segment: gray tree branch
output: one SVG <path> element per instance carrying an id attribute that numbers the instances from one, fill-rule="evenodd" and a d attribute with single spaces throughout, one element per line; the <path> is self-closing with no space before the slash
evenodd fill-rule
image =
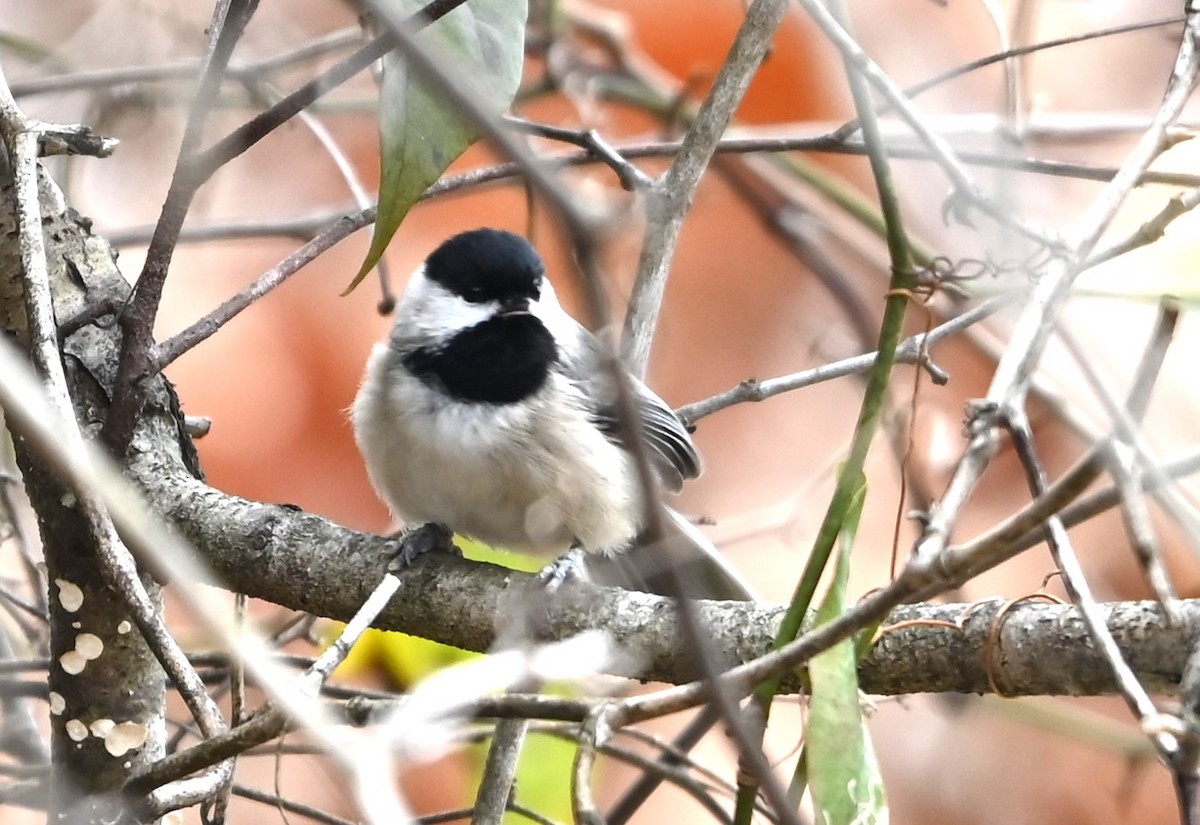
<path id="1" fill-rule="evenodd" d="M 293 508 L 244 500 L 212 488 L 194 476 L 189 445 L 180 434 L 180 419 L 161 376 L 137 448 L 130 456 L 127 470 L 152 506 L 194 545 L 226 588 L 295 609 L 344 620 L 352 616 L 384 574 L 394 544 L 381 537 L 356 532 Z M 1001 613 L 1000 605 L 916 605 L 897 609 L 888 623 L 904 626 L 881 636 L 861 666 L 863 690 L 881 694 L 954 691 L 1007 694 L 1100 694 L 1114 691 L 1109 669 L 1091 648 L 1073 607 L 1025 603 Z M 489 565 L 438 557 L 424 559 L 402 575 L 399 591 L 375 624 L 473 650 L 488 650 L 504 632 L 506 617 L 522 613 L 513 606 L 526 601 L 532 577 Z M 587 629 L 605 629 L 629 654 L 618 674 L 679 684 L 699 676 L 693 656 L 680 641 L 676 611 L 672 600 L 610 588 L 583 586 L 547 608 L 545 635 L 563 639 Z M 1182 602 L 1183 623 L 1171 626 L 1154 603 L 1109 604 L 1103 608 L 1125 657 L 1152 690 L 1167 691 L 1178 685 L 1189 652 L 1200 638 L 1200 601 Z M 53 222 L 48 258 L 63 263 L 52 268 L 52 289 L 95 301 L 111 298 L 127 288 L 81 217 L 66 211 Z M 769 648 L 782 607 L 730 602 L 700 602 L 698 608 L 718 658 L 731 664 L 751 660 Z M 111 381 L 119 349 L 116 329 L 89 324 L 74 332 L 65 343 L 74 367 L 67 376 L 73 395 L 89 399 L 92 430 Z M 20 273 L 9 269 L 0 280 L 0 319 L 19 313 Z"/>

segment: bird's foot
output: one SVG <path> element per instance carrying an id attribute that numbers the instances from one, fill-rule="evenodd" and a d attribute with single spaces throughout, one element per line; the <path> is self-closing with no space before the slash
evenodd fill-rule
<path id="1" fill-rule="evenodd" d="M 462 554 L 453 542 L 453 533 L 444 525 L 433 522 L 429 522 L 395 536 L 396 550 L 388 566 L 388 573 L 397 573 L 411 566 L 417 558 L 431 552 L 448 552 L 460 555 Z"/>
<path id="2" fill-rule="evenodd" d="M 584 558 L 584 551 L 578 547 L 574 547 L 542 568 L 537 577 L 545 592 L 552 594 L 567 584 L 588 580 Z"/>

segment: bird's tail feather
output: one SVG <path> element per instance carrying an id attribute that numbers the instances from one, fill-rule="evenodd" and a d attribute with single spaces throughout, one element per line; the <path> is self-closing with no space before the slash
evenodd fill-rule
<path id="1" fill-rule="evenodd" d="M 665 595 L 681 595 L 688 598 L 724 600 L 759 601 L 751 586 L 699 529 L 679 513 L 665 506 L 667 534 L 662 544 L 648 543 L 640 540 L 623 553 L 602 557 L 592 554 L 586 559 L 589 577 L 596 583 Z"/>

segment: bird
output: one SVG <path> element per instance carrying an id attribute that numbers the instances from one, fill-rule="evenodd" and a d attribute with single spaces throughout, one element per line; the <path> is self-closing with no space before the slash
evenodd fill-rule
<path id="1" fill-rule="evenodd" d="M 409 279 L 388 338 L 374 347 L 351 411 L 354 434 L 374 488 L 398 518 L 411 525 L 430 524 L 496 547 L 559 559 L 623 559 L 603 566 L 624 585 L 646 589 L 630 569 L 646 514 L 635 456 L 622 425 L 617 383 L 600 341 L 561 307 L 540 256 L 524 236 L 488 227 L 460 232 L 439 245 Z M 677 492 L 701 471 L 701 461 L 689 432 L 667 404 L 638 378 L 626 372 L 636 427 L 663 490 Z M 672 535 L 688 546 L 688 563 L 702 559 L 716 598 L 749 598 L 749 587 L 697 529 L 675 511 L 667 510 Z"/>

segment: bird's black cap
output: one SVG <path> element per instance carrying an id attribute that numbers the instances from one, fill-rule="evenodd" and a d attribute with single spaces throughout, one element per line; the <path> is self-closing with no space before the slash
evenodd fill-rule
<path id="1" fill-rule="evenodd" d="M 525 238 L 510 232 L 489 228 L 481 228 L 459 234 L 445 241 L 425 261 L 425 277 L 472 303 L 512 300 L 518 298 L 537 299 L 540 293 L 544 272 L 544 265 L 539 255 Z"/>

